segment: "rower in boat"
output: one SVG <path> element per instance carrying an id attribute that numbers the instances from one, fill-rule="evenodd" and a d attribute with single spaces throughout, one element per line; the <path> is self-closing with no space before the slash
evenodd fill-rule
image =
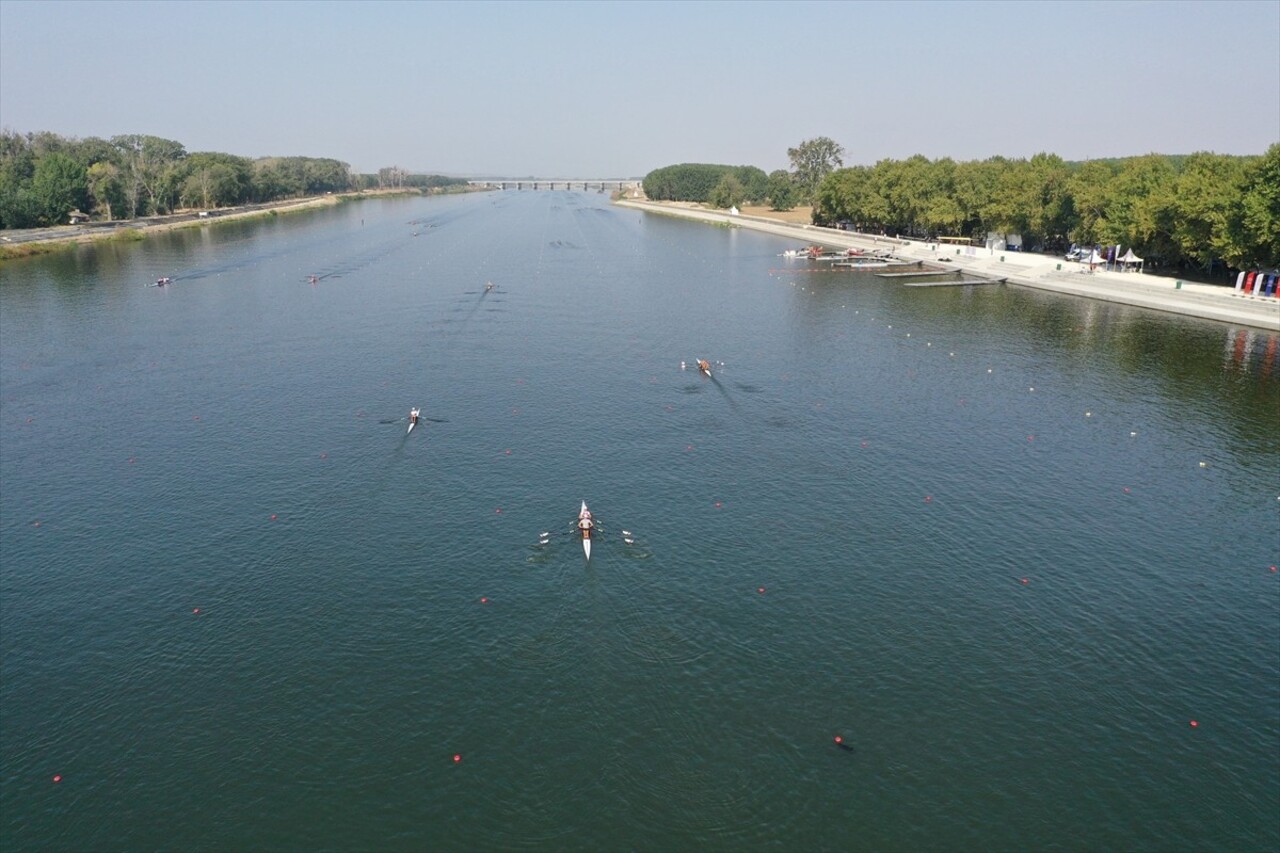
<path id="1" fill-rule="evenodd" d="M 156 286 L 165 286 L 171 282 L 171 278 L 167 277 L 163 277 L 156 280 Z"/>
<path id="2" fill-rule="evenodd" d="M 594 522 L 591 513 L 583 500 L 581 507 L 578 522 L 578 528 L 581 534 L 584 552 L 585 556 L 589 561 L 591 552 L 591 536 L 594 526 Z"/>
<path id="3" fill-rule="evenodd" d="M 711 377 L 711 367 L 708 361 L 704 359 L 698 359 L 697 362 L 699 370 L 707 376 Z"/>
<path id="4" fill-rule="evenodd" d="M 419 420 L 420 410 L 419 408 L 412 408 L 409 417 L 411 425 L 417 425 Z"/>
<path id="5" fill-rule="evenodd" d="M 485 287 L 485 292 L 489 292 L 493 290 L 495 286 L 492 282 L 488 282 Z"/>

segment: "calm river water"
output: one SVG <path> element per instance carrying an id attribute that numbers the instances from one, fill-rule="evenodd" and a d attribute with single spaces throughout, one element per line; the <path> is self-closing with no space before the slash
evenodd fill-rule
<path id="1" fill-rule="evenodd" d="M 835 274 L 779 257 L 785 240 L 614 209 L 597 193 L 514 192 L 369 202 L 92 248 L 0 266 L 0 843 L 5 849 L 804 850 L 1275 850 L 1280 844 L 1280 357 L 1276 335 L 1011 288 L 907 288 L 867 272 Z M 589 564 L 568 531 L 584 498 L 603 525 Z M 715 363 L 712 380 L 680 366 L 701 356 Z M 406 436 L 405 414 L 414 404 L 430 419 Z"/>

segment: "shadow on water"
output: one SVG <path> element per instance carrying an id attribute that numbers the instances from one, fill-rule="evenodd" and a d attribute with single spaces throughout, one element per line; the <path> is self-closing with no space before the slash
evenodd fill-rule
<path id="1" fill-rule="evenodd" d="M 709 379 L 730 406 L 734 411 L 740 413 L 739 407 L 737 403 L 733 398 L 725 387 L 713 373 Z"/>

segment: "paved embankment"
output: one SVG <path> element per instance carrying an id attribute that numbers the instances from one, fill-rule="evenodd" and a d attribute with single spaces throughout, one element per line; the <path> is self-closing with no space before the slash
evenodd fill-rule
<path id="1" fill-rule="evenodd" d="M 891 249 L 896 256 L 909 260 L 919 260 L 975 276 L 1002 279 L 1011 284 L 1280 332 L 1280 298 L 1240 295 L 1231 288 L 1195 282 L 1173 280 L 1139 273 L 1089 272 L 1076 263 L 1048 256 L 1019 252 L 993 252 L 987 249 L 963 248 L 896 239 L 807 225 L 795 225 L 765 218 L 739 215 L 674 204 L 621 200 L 616 204 L 655 213 L 717 224 L 735 225 L 794 239 L 806 245 L 817 244 L 832 248 Z"/>

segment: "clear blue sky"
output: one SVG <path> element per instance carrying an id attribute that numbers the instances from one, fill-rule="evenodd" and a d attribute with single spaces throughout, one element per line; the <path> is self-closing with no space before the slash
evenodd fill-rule
<path id="1" fill-rule="evenodd" d="M 335 157 L 364 172 L 391 165 L 452 174 L 624 177 L 680 161 L 788 168 L 787 148 L 814 136 L 829 136 L 847 149 L 847 166 L 920 154 L 964 160 L 1052 152 L 1069 159 L 1200 151 L 1257 155 L 1280 138 L 1280 0 L 1241 2 L 634 2 L 114 2 L 0 1 L 0 126 L 23 133 L 44 130 L 75 137 L 144 133 L 180 141 L 190 151 Z"/>

